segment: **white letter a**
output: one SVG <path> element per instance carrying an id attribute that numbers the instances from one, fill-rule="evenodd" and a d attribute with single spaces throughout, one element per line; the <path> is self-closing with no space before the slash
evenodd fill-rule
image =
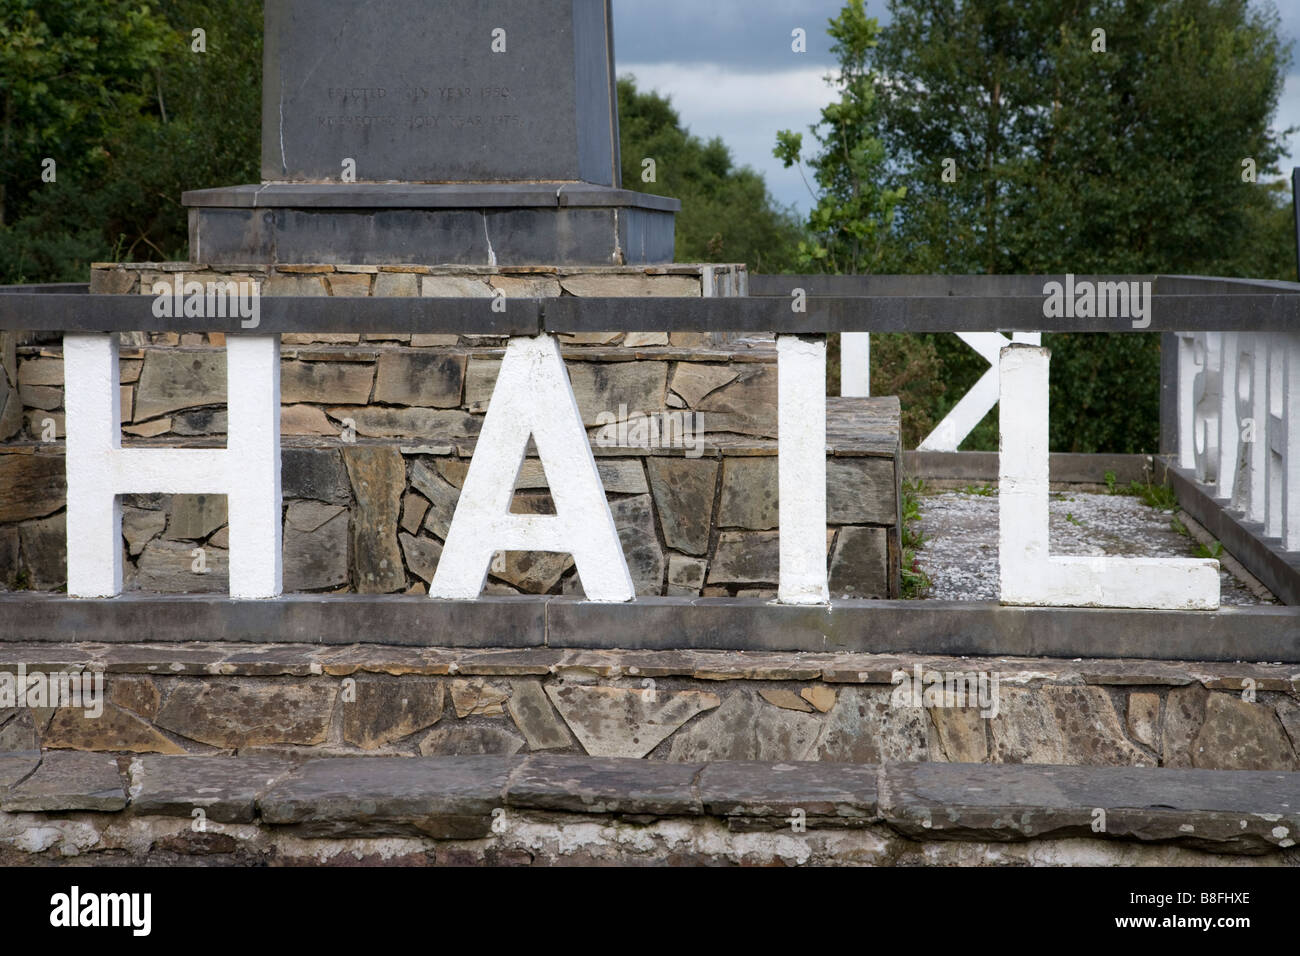
<path id="1" fill-rule="evenodd" d="M 534 551 L 572 554 L 586 595 L 591 601 L 618 602 L 634 600 L 634 589 L 593 456 L 556 340 L 547 334 L 532 338 L 513 338 L 509 342 L 466 479 L 429 592 L 431 597 L 468 600 L 479 598 L 495 551 Z M 556 509 L 556 515 L 522 515 L 509 512 L 530 436 L 534 439 Z"/>

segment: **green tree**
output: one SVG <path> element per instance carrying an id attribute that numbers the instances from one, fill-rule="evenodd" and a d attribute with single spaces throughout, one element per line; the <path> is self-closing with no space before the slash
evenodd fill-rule
<path id="1" fill-rule="evenodd" d="M 0 171 L 4 216 L 0 228 L 0 281 L 86 281 L 93 260 L 186 258 L 187 216 L 179 201 L 183 190 L 256 180 L 260 113 L 261 5 L 233 0 L 98 0 L 0 0 L 0 83 L 5 125 Z M 57 161 L 57 181 L 42 183 L 40 160 L 48 155 Z M 191 30 L 205 30 L 206 52 L 194 51 Z"/>
<path id="2" fill-rule="evenodd" d="M 1276 12 L 1232 0 L 890 0 L 891 24 L 840 60 L 871 75 L 876 95 L 869 133 L 885 144 L 877 188 L 903 192 L 880 254 L 881 271 L 933 273 L 1186 273 L 1294 278 L 1290 214 L 1278 190 L 1263 183 L 1276 172 L 1281 140 L 1270 129 L 1291 51 L 1279 38 Z M 1158 432 L 1158 336 L 1071 334 L 1046 337 L 1052 351 L 1052 446 L 1061 451 L 1151 451 Z M 987 366 L 951 336 L 934 337 L 950 388 L 935 414 L 963 392 Z M 996 448 L 995 417 L 988 418 L 965 446 Z M 1241 161 L 1253 159 L 1260 183 L 1243 182 Z M 839 20 L 858 18 L 862 3 L 850 0 Z"/>
<path id="3" fill-rule="evenodd" d="M 761 175 L 748 166 L 736 168 L 730 150 L 718 137 L 705 141 L 687 131 L 669 100 L 653 92 L 639 92 L 632 77 L 622 77 L 617 83 L 623 182 L 626 188 L 679 198 L 683 206 L 676 220 L 675 255 L 678 261 L 745 262 L 752 271 L 782 272 L 794 265 L 794 250 L 803 233 L 795 215 L 774 202 Z M 649 169 L 644 161 L 653 160 L 654 181 L 646 181 Z"/>
<path id="4" fill-rule="evenodd" d="M 834 41 L 832 51 L 840 60 L 840 72 L 832 81 L 839 96 L 822 110 L 820 122 L 810 127 L 821 149 L 809 161 L 818 188 L 808 222 L 811 240 L 799 243 L 798 256 L 800 267 L 814 267 L 827 272 L 855 274 L 880 265 L 896 207 L 906 194 L 907 186 L 885 187 L 885 147 L 874 131 L 879 122 L 874 77 L 868 67 L 868 57 L 876 45 L 880 29 L 877 20 L 866 17 L 862 2 L 848 3 L 839 16 L 829 22 L 829 33 Z M 802 175 L 803 134 L 780 130 L 774 154 L 789 168 L 798 164 Z"/>

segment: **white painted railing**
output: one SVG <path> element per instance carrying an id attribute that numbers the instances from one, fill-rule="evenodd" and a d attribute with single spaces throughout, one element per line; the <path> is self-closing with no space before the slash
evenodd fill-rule
<path id="1" fill-rule="evenodd" d="M 1265 537 L 1280 539 L 1284 551 L 1300 551 L 1300 333 L 1203 332 L 1178 334 L 1178 440 L 1179 466 L 1193 471 L 1197 480 L 1210 487 L 1220 505 L 1249 521 L 1263 523 Z"/>

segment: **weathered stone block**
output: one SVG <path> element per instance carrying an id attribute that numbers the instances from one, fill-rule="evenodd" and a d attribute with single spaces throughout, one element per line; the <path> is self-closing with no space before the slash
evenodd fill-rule
<path id="1" fill-rule="evenodd" d="M 251 823 L 255 818 L 256 799 L 294 770 L 293 762 L 277 757 L 241 755 L 237 758 L 204 756 L 167 757 L 145 756 L 133 762 L 131 768 L 131 801 L 136 814 L 191 817 L 195 808 L 202 808 L 208 820 L 224 823 Z"/>
<path id="2" fill-rule="evenodd" d="M 778 462 L 775 456 L 724 458 L 722 465 L 722 485 L 719 506 L 718 526 L 724 528 L 739 528 L 764 531 L 777 529 L 779 523 Z"/>
<path id="3" fill-rule="evenodd" d="M 713 392 L 735 380 L 739 374 L 734 367 L 696 362 L 678 362 L 675 367 L 670 386 L 671 390 L 683 399 L 688 407 L 696 408 L 703 399 Z"/>
<path id="4" fill-rule="evenodd" d="M 662 593 L 665 559 L 656 532 L 649 494 L 609 502 L 611 511 L 636 593 L 645 595 Z"/>
<path id="5" fill-rule="evenodd" d="M 170 420 L 171 424 L 170 431 L 176 435 L 190 436 L 225 435 L 228 430 L 228 417 L 226 409 L 209 407 L 182 411 L 174 414 Z"/>
<path id="6" fill-rule="evenodd" d="M 240 747 L 280 744 L 316 745 L 324 742 L 337 692 L 337 683 L 327 680 L 238 680 L 189 681 L 176 685 L 154 720 L 158 727 L 187 738 L 218 747 Z"/>
<path id="7" fill-rule="evenodd" d="M 777 375 L 775 365 L 759 364 L 741 368 L 732 382 L 712 392 L 698 402 L 697 409 L 706 413 L 703 418 L 708 432 L 728 432 L 772 438 L 777 437 Z"/>
<path id="8" fill-rule="evenodd" d="M 398 537 L 408 570 L 426 583 L 431 583 L 442 553 L 442 543 L 428 537 L 418 537 L 402 531 Z"/>
<path id="9" fill-rule="evenodd" d="M 702 768 L 693 764 L 667 765 L 663 763 L 611 758 L 585 758 L 568 755 L 548 754 L 528 758 L 510 779 L 506 797 L 507 805 L 562 812 L 590 813 L 596 810 L 606 813 L 674 816 L 701 812 L 700 803 L 695 794 L 695 780 Z"/>
<path id="10" fill-rule="evenodd" d="M 422 461 L 417 461 L 411 466 L 410 485 L 430 501 L 430 505 L 423 525 L 436 536 L 445 540 L 461 490 L 440 475 Z"/>
<path id="11" fill-rule="evenodd" d="M 564 724 L 553 711 L 540 682 L 532 679 L 514 682 L 508 706 L 510 715 L 518 729 L 523 732 L 531 751 L 568 747 L 571 742 Z"/>
<path id="12" fill-rule="evenodd" d="M 454 724 L 436 727 L 419 744 L 420 753 L 425 756 L 438 755 L 514 755 L 525 745 L 524 739 L 506 728 L 480 724 Z"/>
<path id="13" fill-rule="evenodd" d="M 668 760 L 674 762 L 733 760 L 805 760 L 815 743 L 821 722 L 817 716 L 775 708 L 759 702 L 751 692 L 737 689 L 728 697 L 719 708 L 677 733 L 672 740 Z"/>
<path id="14" fill-rule="evenodd" d="M 51 752 L 44 755 L 35 773 L 0 797 L 0 810 L 10 813 L 25 812 L 90 811 L 110 812 L 124 809 L 127 801 L 115 758 L 108 754 L 65 752 Z"/>
<path id="15" fill-rule="evenodd" d="M 331 407 L 328 412 L 331 417 L 340 421 L 346 418 L 353 420 L 357 434 L 364 437 L 385 438 L 453 439 L 475 437 L 479 431 L 482 419 L 458 410 L 434 410 L 420 407 L 394 408 L 379 406 L 355 407 L 354 406 Z"/>
<path id="16" fill-rule="evenodd" d="M 489 280 L 492 287 L 503 292 L 507 298 L 539 298 L 558 297 L 561 293 L 560 282 L 553 276 L 517 276 L 495 275 Z"/>
<path id="17" fill-rule="evenodd" d="M 48 516 L 63 507 L 66 502 L 66 483 L 63 457 L 44 454 L 22 454 L 0 453 L 0 488 L 4 488 L 4 494 L 0 496 L 0 523 L 21 521 Z"/>
<path id="18" fill-rule="evenodd" d="M 381 355 L 378 361 L 375 401 L 389 404 L 441 408 L 454 408 L 460 404 L 466 364 L 466 355 L 447 355 L 412 352 L 389 352 Z"/>
<path id="19" fill-rule="evenodd" d="M 282 494 L 287 499 L 300 498 L 336 503 L 341 503 L 348 500 L 348 486 L 346 474 L 338 451 L 333 449 L 293 448 L 281 448 L 281 474 Z"/>
<path id="20" fill-rule="evenodd" d="M 833 524 L 865 524 L 894 525 L 898 520 L 895 465 L 893 459 L 875 457 L 834 458 L 827 461 L 827 499 L 828 521 Z"/>
<path id="21" fill-rule="evenodd" d="M 731 584 L 776 583 L 779 575 L 779 541 L 777 532 L 723 532 L 720 537 L 714 558 L 710 566 L 707 580 L 709 584 Z"/>
<path id="22" fill-rule="evenodd" d="M 595 297 L 698 297 L 701 290 L 699 278 L 689 276 L 657 276 L 641 274 L 591 274 L 565 276 L 561 281 L 564 291 L 574 296 Z"/>
<path id="23" fill-rule="evenodd" d="M 421 278 L 421 294 L 425 297 L 468 298 L 491 298 L 495 294 L 485 279 L 468 276 L 438 276 L 426 275 Z"/>
<path id="24" fill-rule="evenodd" d="M 665 542 L 670 547 L 695 555 L 705 555 L 708 550 L 718 469 L 717 460 L 656 457 L 648 460 L 646 464 Z"/>
<path id="25" fill-rule="evenodd" d="M 659 692 L 653 689 L 632 689 L 607 686 L 549 685 L 545 689 L 552 702 L 588 754 L 595 756 L 640 758 L 648 754 L 695 715 L 719 706 L 720 700 L 716 695 L 697 691 Z"/>
<path id="26" fill-rule="evenodd" d="M 419 494 L 411 492 L 403 496 L 400 526 L 403 530 L 411 534 L 416 534 L 421 526 L 429 507 L 429 502 Z"/>
<path id="27" fill-rule="evenodd" d="M 812 759 L 845 763 L 879 763 L 883 761 L 911 761 L 932 759 L 930 719 L 923 707 L 893 706 L 892 688 L 869 687 L 847 687 L 840 692 L 838 701 L 825 718 L 817 744 L 811 755 Z"/>
<path id="28" fill-rule="evenodd" d="M 338 587 L 348 583 L 348 567 L 349 517 L 346 508 L 314 501 L 291 501 L 287 507 L 283 541 L 283 577 L 285 591 L 306 591 Z"/>
<path id="29" fill-rule="evenodd" d="M 48 518 L 25 523 L 19 526 L 19 534 L 24 566 L 27 571 L 29 587 L 40 590 L 52 590 L 65 584 L 67 580 L 67 551 L 66 514 L 61 513 Z"/>
<path id="30" fill-rule="evenodd" d="M 1228 770 L 1297 770 L 1296 755 L 1289 738 L 1271 706 L 1264 703 L 1244 701 L 1238 694 L 1210 693 L 1205 702 L 1205 719 L 1191 747 L 1192 766 L 1205 769 Z"/>
<path id="31" fill-rule="evenodd" d="M 142 718 L 111 703 L 105 703 L 102 714 L 92 719 L 83 708 L 71 707 L 57 709 L 43 735 L 44 748 L 143 753 L 184 754 L 186 750 L 162 734 Z"/>
<path id="32" fill-rule="evenodd" d="M 161 697 L 157 686 L 149 676 L 121 675 L 112 678 L 109 684 L 108 695 L 111 702 L 147 718 L 155 716 L 161 702 Z"/>
<path id="33" fill-rule="evenodd" d="M 444 704 L 444 686 L 439 680 L 423 678 L 360 677 L 356 679 L 356 701 L 343 700 L 343 736 L 346 741 L 367 750 L 376 749 L 431 726 L 441 718 Z"/>
<path id="34" fill-rule="evenodd" d="M 704 559 L 687 557 L 682 555 L 670 554 L 668 560 L 667 595 L 672 596 L 698 596 L 703 585 L 708 564 Z"/>
<path id="35" fill-rule="evenodd" d="M 228 590 L 228 551 L 209 545 L 198 545 L 192 541 L 173 541 L 158 539 L 149 542 L 139 557 L 134 575 L 127 575 L 132 587 L 140 590 L 170 593 L 210 593 Z M 193 553 L 202 549 L 203 571 L 195 570 L 199 557 Z"/>
<path id="36" fill-rule="evenodd" d="M 281 364 L 281 401 L 285 404 L 308 403 L 365 404 L 369 401 L 375 370 L 369 365 L 357 363 L 286 361 Z"/>
<path id="37" fill-rule="evenodd" d="M 158 536 L 164 529 L 167 519 L 166 512 L 125 507 L 122 511 L 122 521 L 123 535 L 127 543 L 128 553 L 133 557 L 138 556 L 149 541 Z"/>
<path id="38" fill-rule="evenodd" d="M 138 422 L 184 408 L 226 403 L 226 360 L 224 351 L 191 352 L 150 350 L 146 354 L 138 386 L 133 420 Z"/>
<path id="39" fill-rule="evenodd" d="M 989 722 L 992 745 L 990 760 L 1001 763 L 1038 763 L 1095 766 L 1120 765 L 1140 765 L 1151 762 L 1150 758 L 1128 740 L 1108 693 L 1101 687 L 1048 686 L 1036 689 L 1004 687 L 1000 689 L 999 712 Z"/>
<path id="40" fill-rule="evenodd" d="M 1132 692 L 1128 697 L 1127 726 L 1130 734 L 1139 742 L 1155 749 L 1159 750 L 1159 718 L 1160 698 L 1158 694 L 1146 692 Z"/>
<path id="41" fill-rule="evenodd" d="M 371 294 L 371 276 L 363 274 L 343 274 L 333 273 L 325 276 L 325 281 L 330 295 L 337 297 L 365 297 Z"/>
<path id="42" fill-rule="evenodd" d="M 504 716 L 504 703 L 509 699 L 509 691 L 480 679 L 464 680 L 453 680 L 451 687 L 452 700 L 458 718 L 473 716 Z"/>
<path id="43" fill-rule="evenodd" d="M 424 835 L 439 839 L 477 839 L 490 834 L 493 809 L 499 808 L 504 787 L 518 761 L 494 757 L 461 757 L 450 758 L 372 759 L 338 758 L 309 761 L 257 800 L 262 819 L 273 825 L 294 825 L 305 835 L 347 837 Z"/>
<path id="44" fill-rule="evenodd" d="M 838 532 L 831 561 L 829 587 L 833 597 L 887 599 L 889 594 L 888 530 L 883 527 L 843 527 Z"/>
<path id="45" fill-rule="evenodd" d="M 305 405 L 281 406 L 281 435 L 286 436 L 312 435 L 317 436 L 339 436 L 340 428 L 329 421 L 324 412 L 315 406 Z"/>
<path id="46" fill-rule="evenodd" d="M 344 449 L 342 453 L 356 503 L 352 511 L 351 532 L 351 547 L 356 589 L 360 593 L 386 593 L 406 589 L 406 580 L 397 538 L 401 496 L 406 486 L 406 471 L 404 461 L 396 449 L 380 446 L 357 446 Z"/>
<path id="47" fill-rule="evenodd" d="M 204 539 L 228 521 L 227 500 L 226 495 L 210 494 L 177 494 L 172 497 L 171 515 L 167 525 L 165 538 L 176 541 L 188 541 Z"/>
<path id="48" fill-rule="evenodd" d="M 385 272 L 377 275 L 374 284 L 373 295 L 377 297 L 415 297 L 419 295 L 419 276 L 409 273 L 397 273 Z"/>

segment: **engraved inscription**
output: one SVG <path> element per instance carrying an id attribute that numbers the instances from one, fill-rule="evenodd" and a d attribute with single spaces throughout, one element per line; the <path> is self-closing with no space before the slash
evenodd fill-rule
<path id="1" fill-rule="evenodd" d="M 404 107 L 438 104 L 463 108 L 491 104 L 498 107 L 511 105 L 512 93 L 510 87 L 498 86 L 473 87 L 461 85 L 435 86 L 380 86 L 359 84 L 330 86 L 326 91 L 329 104 L 338 108 L 338 112 L 318 113 L 316 117 L 318 129 L 350 129 L 370 127 L 416 130 L 460 130 L 476 128 L 518 128 L 523 126 L 522 116 L 515 112 L 406 112 Z"/>

